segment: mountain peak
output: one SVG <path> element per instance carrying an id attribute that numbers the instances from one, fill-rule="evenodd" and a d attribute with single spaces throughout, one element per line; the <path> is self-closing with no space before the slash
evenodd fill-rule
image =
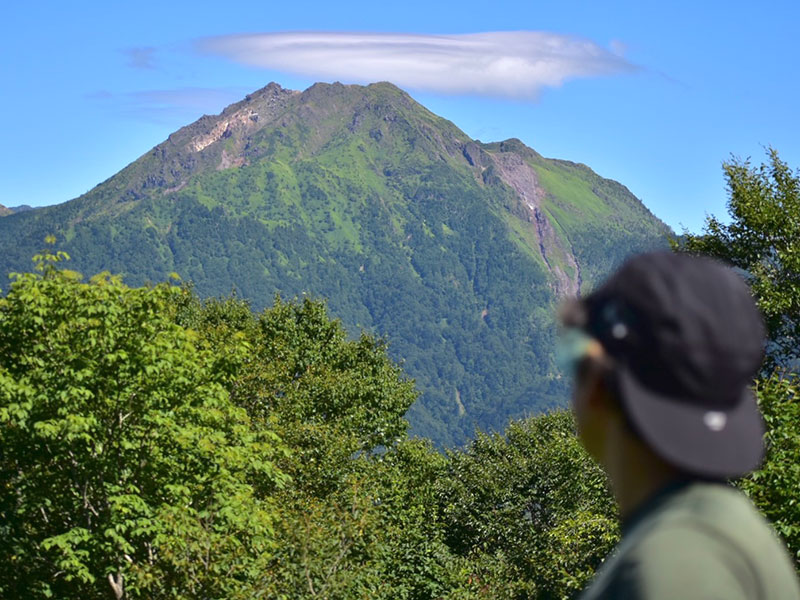
<path id="1" fill-rule="evenodd" d="M 1 204 L 0 205 L 0 217 L 6 216 L 12 214 L 13 211 L 10 209 Z"/>
<path id="2" fill-rule="evenodd" d="M 256 112 L 264 105 L 269 105 L 283 97 L 299 94 L 300 92 L 286 88 L 284 88 L 275 82 L 270 82 L 269 84 L 257 90 L 246 95 L 244 99 L 228 106 L 223 110 L 220 117 L 237 111 L 249 106 Z"/>
<path id="3" fill-rule="evenodd" d="M 549 161 L 515 137 L 495 143 L 477 143 L 449 121 L 435 115 L 394 84 L 385 81 L 365 85 L 317 82 L 301 92 L 271 83 L 224 109 L 219 115 L 204 117 L 180 130 L 114 178 L 122 185 L 114 191 L 116 202 L 136 202 L 149 196 L 170 196 L 182 191 L 194 177 L 278 160 L 290 167 L 299 161 L 316 160 L 320 152 L 340 166 L 354 163 L 383 177 L 394 178 L 400 174 L 434 168 L 456 169 L 473 178 L 476 185 L 507 197 L 505 209 L 522 222 L 524 244 L 551 276 L 555 295 L 576 295 L 584 283 L 584 274 L 570 242 L 555 215 L 556 208 L 549 208 L 547 180 L 554 161 Z M 594 217 L 607 213 L 593 191 L 588 193 L 584 207 L 599 211 Z M 587 167 L 583 177 L 600 179 Z M 562 163 L 572 169 L 573 163 Z"/>
<path id="4" fill-rule="evenodd" d="M 331 311 L 355 331 L 365 329 L 390 337 L 396 358 L 403 358 L 424 395 L 409 415 L 414 432 L 434 435 L 440 443 L 463 442 L 476 424 L 484 429 L 501 428 L 508 417 L 554 405 L 567 394 L 552 361 L 551 305 L 562 295 L 574 295 L 596 282 L 629 253 L 662 245 L 666 230 L 626 188 L 576 164 L 544 158 L 517 139 L 485 144 L 472 139 L 449 121 L 434 114 L 389 82 L 366 85 L 318 83 L 301 92 L 270 83 L 215 115 L 203 117 L 181 129 L 121 171 L 75 201 L 0 220 L 0 274 L 26 269 L 45 235 L 57 235 L 81 272 L 124 272 L 129 283 L 164 280 L 171 271 L 181 273 L 203 296 L 217 296 L 235 289 L 260 309 L 278 292 L 289 298 L 306 292 L 328 298 Z"/>
<path id="5" fill-rule="evenodd" d="M 285 88 L 273 82 L 228 106 L 219 115 L 206 115 L 170 135 L 167 139 L 141 158 L 127 167 L 115 178 L 125 189 L 117 187 L 113 195 L 117 201 L 137 201 L 149 195 L 152 188 L 160 188 L 164 195 L 182 189 L 193 175 L 206 171 L 242 167 L 261 157 L 277 144 L 282 145 L 293 138 L 299 146 L 291 153 L 312 154 L 334 138 L 350 135 L 369 121 L 371 135 L 380 135 L 381 124 L 401 124 L 407 129 L 428 132 L 414 137 L 429 141 L 428 153 L 443 152 L 448 155 L 461 154 L 458 145 L 470 139 L 449 122 L 431 113 L 402 90 L 389 82 L 380 82 L 367 85 L 345 85 L 341 83 L 315 83 L 302 92 Z M 437 130 L 447 130 L 448 135 L 441 137 Z"/>

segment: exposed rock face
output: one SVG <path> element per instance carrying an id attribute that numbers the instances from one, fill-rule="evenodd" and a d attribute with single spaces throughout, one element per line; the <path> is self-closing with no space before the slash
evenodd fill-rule
<path id="1" fill-rule="evenodd" d="M 285 89 L 275 83 L 271 84 L 249 95 L 242 101 L 226 108 L 220 116 L 209 118 L 207 127 L 202 131 L 192 136 L 187 145 L 187 149 L 193 152 L 201 152 L 219 140 L 235 137 L 237 142 L 268 125 L 286 108 L 286 100 L 301 92 Z M 235 164 L 235 158 L 229 155 L 225 160 L 231 164 Z"/>
<path id="2" fill-rule="evenodd" d="M 273 123 L 286 109 L 291 98 L 297 96 L 301 92 L 285 89 L 274 82 L 248 95 L 240 102 L 230 105 L 219 115 L 202 117 L 195 122 L 171 134 L 168 139 L 150 150 L 146 167 L 137 169 L 131 166 L 123 170 L 125 185 L 114 194 L 118 199 L 139 200 L 155 188 L 160 188 L 162 194 L 167 195 L 181 190 L 193 175 L 210 169 L 219 170 L 242 166 L 249 163 L 247 154 L 249 141 L 255 133 Z"/>
<path id="3" fill-rule="evenodd" d="M 539 186 L 538 177 L 534 169 L 527 164 L 518 154 L 509 152 L 501 152 L 491 156 L 500 177 L 505 183 L 515 190 L 531 215 L 541 206 L 541 202 L 546 192 Z"/>
<path id="4" fill-rule="evenodd" d="M 244 130 L 246 134 L 247 129 L 255 130 L 258 122 L 258 113 L 251 108 L 246 108 L 237 112 L 228 118 L 224 118 L 214 125 L 210 132 L 193 137 L 189 144 L 190 150 L 199 152 L 220 139 L 224 137 L 230 137 L 235 130 Z"/>
<path id="5" fill-rule="evenodd" d="M 484 144 L 416 103 L 409 95 L 387 82 L 368 85 L 317 84 L 299 93 L 270 84 L 213 116 L 203 117 L 177 131 L 115 175 L 74 201 L 0 219 L 0 274 L 26 270 L 46 235 L 55 234 L 81 273 L 123 272 L 129 285 L 165 280 L 172 271 L 193 282 L 200 295 L 214 297 L 237 291 L 258 310 L 279 293 L 290 299 L 306 293 L 327 298 L 331 311 L 353 331 L 363 329 L 388 336 L 423 395 L 408 414 L 414 433 L 433 436 L 443 445 L 464 443 L 476 428 L 501 430 L 508 418 L 555 406 L 567 396 L 552 361 L 552 304 L 561 296 L 592 286 L 630 253 L 657 248 L 667 229 L 626 189 L 578 164 L 545 158 L 516 139 Z"/>
<path id="6" fill-rule="evenodd" d="M 217 165 L 217 170 L 222 170 L 235 167 L 240 167 L 247 164 L 247 160 L 242 156 L 238 156 L 229 154 L 226 149 L 223 149 L 220 162 L 218 166 Z"/>
<path id="7" fill-rule="evenodd" d="M 11 209 L 8 208 L 0 204 L 0 217 L 6 216 L 12 213 Z"/>
<path id="8" fill-rule="evenodd" d="M 464 157 L 471 166 L 485 169 L 490 160 L 486 152 L 474 142 L 469 142 L 463 146 L 462 153 Z"/>
<path id="9" fill-rule="evenodd" d="M 186 149 L 192 152 L 202 152 L 220 140 L 232 140 L 233 144 L 225 144 L 234 148 L 223 148 L 220 153 L 220 158 L 216 168 L 221 170 L 246 164 L 246 159 L 240 155 L 246 145 L 247 138 L 269 124 L 286 109 L 287 101 L 299 92 L 282 88 L 279 84 L 272 83 L 267 86 L 249 95 L 242 101 L 226 108 L 220 116 L 210 118 L 200 132 L 192 136 L 186 145 Z"/>
<path id="10" fill-rule="evenodd" d="M 579 292 L 581 284 L 581 272 L 571 247 L 558 236 L 551 221 L 552 218 L 541 205 L 547 192 L 540 186 L 536 172 L 520 155 L 512 152 L 500 152 L 491 155 L 491 159 L 501 180 L 516 192 L 526 213 L 527 220 L 533 227 L 538 243 L 541 256 L 554 278 L 555 293 L 560 296 L 576 296 Z"/>

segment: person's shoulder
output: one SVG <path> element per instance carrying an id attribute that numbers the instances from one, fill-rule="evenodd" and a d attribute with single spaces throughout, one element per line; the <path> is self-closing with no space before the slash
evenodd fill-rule
<path id="1" fill-rule="evenodd" d="M 717 484 L 697 483 L 684 487 L 655 510 L 632 532 L 619 567 L 639 587 L 646 590 L 645 598 L 679 597 L 686 598 L 775 598 L 770 589 L 796 590 L 789 598 L 798 598 L 796 576 L 785 551 L 771 528 L 743 494 L 728 486 Z"/>
<path id="2" fill-rule="evenodd" d="M 770 526 L 741 492 L 727 485 L 701 482 L 693 482 L 673 489 L 648 505 L 628 530 L 614 553 L 600 569 L 594 582 L 581 598 L 588 600 L 617 598 L 657 600 L 680 598 L 687 600 L 731 599 L 800 600 L 800 586 L 792 563 L 785 549 Z"/>
<path id="3" fill-rule="evenodd" d="M 751 577 L 742 578 L 737 574 L 741 569 L 750 570 L 737 550 L 702 524 L 691 519 L 681 519 L 671 516 L 668 521 L 652 523 L 650 528 L 632 541 L 625 552 L 620 556 L 617 568 L 620 580 L 632 589 L 637 590 L 635 597 L 652 599 L 681 598 L 718 598 L 743 599 L 757 597 L 753 594 L 750 583 Z"/>
<path id="4" fill-rule="evenodd" d="M 736 553 L 758 557 L 771 554 L 786 554 L 772 528 L 744 494 L 730 485 L 708 482 L 693 482 L 680 489 L 649 515 L 638 536 L 641 551 L 671 544 L 676 540 L 706 552 Z"/>
<path id="5" fill-rule="evenodd" d="M 642 598 L 754 598 L 752 569 L 745 554 L 702 521 L 688 518 L 681 519 L 673 517 L 667 521 L 653 524 L 652 528 L 633 543 L 621 561 L 620 569 L 643 590 Z"/>

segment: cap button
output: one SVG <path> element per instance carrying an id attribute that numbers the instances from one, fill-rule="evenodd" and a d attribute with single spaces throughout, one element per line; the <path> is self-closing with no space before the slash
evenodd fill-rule
<path id="1" fill-rule="evenodd" d="M 708 411 L 703 417 L 703 421 L 707 428 L 713 431 L 718 432 L 724 429 L 727 423 L 727 416 L 725 413 L 717 411 Z"/>

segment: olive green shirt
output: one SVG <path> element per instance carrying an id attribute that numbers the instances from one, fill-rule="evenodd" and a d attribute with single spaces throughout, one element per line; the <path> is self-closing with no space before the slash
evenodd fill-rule
<path id="1" fill-rule="evenodd" d="M 615 551 L 600 568 L 594 580 L 581 596 L 580 600 L 618 599 L 624 600 L 800 600 L 800 587 L 794 567 L 785 549 L 770 526 L 743 494 L 728 485 L 696 481 L 674 484 L 649 501 L 623 524 L 623 537 Z"/>

